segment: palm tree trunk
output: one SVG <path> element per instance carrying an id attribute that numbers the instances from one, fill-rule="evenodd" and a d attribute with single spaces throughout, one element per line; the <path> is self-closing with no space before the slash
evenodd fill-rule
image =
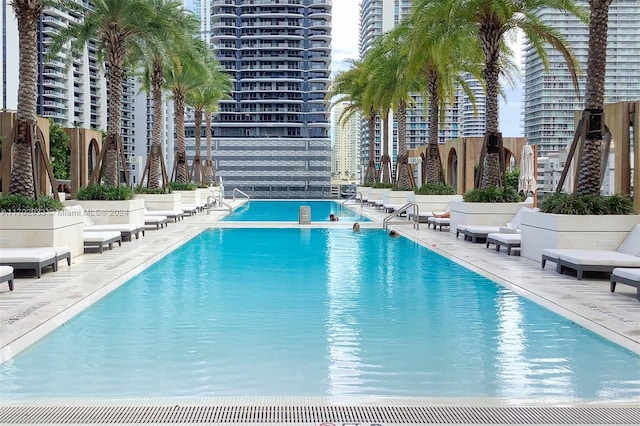
<path id="1" fill-rule="evenodd" d="M 500 71 L 499 60 L 500 43 L 502 35 L 497 29 L 499 25 L 490 22 L 483 25 L 480 30 L 480 35 L 485 56 L 486 67 L 484 71 L 487 92 L 486 101 L 486 132 L 485 143 L 487 143 L 481 183 L 481 188 L 485 189 L 489 187 L 498 187 L 501 185 L 500 178 L 500 169 L 499 152 L 497 143 L 499 130 L 499 112 L 498 107 L 499 85 L 499 75 Z"/>
<path id="2" fill-rule="evenodd" d="M 388 129 L 389 119 L 389 111 L 390 110 L 386 109 L 382 116 L 382 138 L 381 143 L 383 147 L 383 154 L 381 158 L 380 165 L 380 181 L 383 183 L 392 183 L 391 172 L 391 159 L 389 155 L 388 149 L 389 135 Z"/>
<path id="3" fill-rule="evenodd" d="M 195 182 L 199 183 L 203 183 L 204 177 L 202 171 L 201 157 L 200 153 L 201 145 L 202 108 L 195 108 L 195 117 L 194 121 L 195 127 L 195 152 L 192 167 L 192 178 Z"/>
<path id="4" fill-rule="evenodd" d="M 400 100 L 398 107 L 397 115 L 398 127 L 398 155 L 396 175 L 396 183 L 399 189 L 412 189 L 415 185 L 415 180 L 411 168 L 409 167 L 406 140 L 406 101 Z"/>
<path id="5" fill-rule="evenodd" d="M 35 198 L 35 183 L 33 177 L 33 163 L 32 152 L 34 143 L 37 114 L 37 84 L 38 66 L 37 37 L 37 23 L 43 7 L 41 1 L 14 0 L 12 4 L 18 21 L 19 61 L 19 79 L 16 121 L 16 133 L 13 162 L 9 190 L 10 194 L 21 194 L 30 198 Z"/>
<path id="6" fill-rule="evenodd" d="M 153 117 L 152 140 L 152 147 L 157 147 L 153 150 L 149 151 L 162 154 L 161 143 L 163 118 L 162 97 L 163 75 L 162 63 L 160 59 L 154 59 L 152 66 L 152 75 L 151 79 L 153 102 Z M 152 155 L 150 159 L 150 165 L 149 178 L 147 186 L 150 188 L 160 188 L 160 167 L 161 166 L 160 157 L 156 155 Z M 164 182 L 165 186 L 168 183 Z"/>
<path id="7" fill-rule="evenodd" d="M 177 160 L 176 165 L 176 181 L 182 183 L 187 183 L 187 173 L 188 175 L 186 157 L 185 131 L 184 124 L 185 94 L 181 91 L 174 91 L 173 93 L 175 110 L 175 124 L 177 141 L 176 148 L 176 156 Z"/>
<path id="8" fill-rule="evenodd" d="M 442 170 L 440 153 L 438 148 L 439 118 L 439 112 L 440 102 L 438 88 L 438 77 L 436 72 L 429 72 L 427 79 L 428 81 L 429 103 L 429 135 L 427 155 L 427 164 L 426 183 L 442 183 Z"/>
<path id="9" fill-rule="evenodd" d="M 215 172 L 213 167 L 212 154 L 212 123 L 211 114 L 208 110 L 206 113 L 206 141 L 207 151 L 206 178 L 206 182 L 213 183 L 215 178 Z"/>
<path id="10" fill-rule="evenodd" d="M 125 40 L 115 37 L 109 40 L 107 57 L 108 71 L 108 88 L 109 92 L 108 105 L 108 137 L 106 149 L 106 170 L 101 171 L 104 173 L 105 185 L 112 186 L 116 186 L 120 183 L 119 174 L 119 151 L 121 119 L 121 106 L 122 91 L 124 76 Z M 122 165 L 126 168 L 126 163 Z"/>
<path id="11" fill-rule="evenodd" d="M 587 68 L 585 103 L 585 113 L 589 112 L 589 120 L 585 123 L 588 127 L 587 136 L 583 143 L 583 153 L 580 162 L 580 166 L 576 193 L 582 195 L 596 195 L 600 193 L 601 181 L 601 172 L 603 165 L 602 153 L 603 149 L 604 117 L 603 113 L 606 69 L 606 55 L 608 24 L 608 11 L 612 0 L 590 0 L 589 42 Z"/>
<path id="12" fill-rule="evenodd" d="M 374 185 L 377 181 L 377 173 L 375 165 L 375 113 L 372 111 L 370 111 L 368 119 L 368 154 L 369 158 L 364 181 L 366 185 Z"/>

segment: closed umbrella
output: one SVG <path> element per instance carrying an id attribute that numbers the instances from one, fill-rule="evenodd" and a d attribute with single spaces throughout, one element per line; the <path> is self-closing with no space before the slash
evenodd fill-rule
<path id="1" fill-rule="evenodd" d="M 531 146 L 525 145 L 522 150 L 520 166 L 520 175 L 518 183 L 518 191 L 523 191 L 527 196 L 530 192 L 535 193 L 537 186 L 537 174 L 535 169 L 534 171 L 534 152 Z"/>

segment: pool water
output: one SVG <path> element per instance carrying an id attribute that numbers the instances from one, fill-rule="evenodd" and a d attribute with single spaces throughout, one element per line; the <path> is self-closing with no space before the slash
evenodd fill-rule
<path id="1" fill-rule="evenodd" d="M 314 229 L 222 229 L 206 231 L 172 253 L 16 357 L 0 366 L 0 396 L 4 399 L 48 397 L 90 397 L 319 396 L 395 396 L 490 397 L 516 400 L 605 399 L 640 398 L 640 357 L 405 238 L 389 238 L 382 230 Z"/>
<path id="2" fill-rule="evenodd" d="M 300 206 L 309 206 L 311 211 L 311 218 L 312 222 L 329 222 L 329 217 L 332 213 L 338 216 L 339 221 L 348 222 L 360 222 L 369 221 L 369 219 L 335 201 L 311 201 L 307 200 L 293 201 L 253 201 L 252 201 L 235 210 L 232 214 L 225 218 L 224 221 L 262 221 L 266 222 L 279 221 L 287 221 L 298 222 L 299 217 Z"/>

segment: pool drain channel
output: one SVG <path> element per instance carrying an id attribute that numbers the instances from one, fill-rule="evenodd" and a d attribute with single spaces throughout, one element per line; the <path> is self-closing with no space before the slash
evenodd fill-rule
<path id="1" fill-rule="evenodd" d="M 231 424 L 279 424 L 368 425 L 413 424 L 482 424 L 539 425 L 556 424 L 579 425 L 640 425 L 640 407 L 504 407 L 370 406 L 194 406 L 187 405 L 157 406 L 6 406 L 0 407 L 0 424 Z"/>

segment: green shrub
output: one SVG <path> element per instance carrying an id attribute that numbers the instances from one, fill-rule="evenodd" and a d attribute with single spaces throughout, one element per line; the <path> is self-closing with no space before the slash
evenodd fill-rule
<path id="1" fill-rule="evenodd" d="M 630 197 L 619 195 L 606 196 L 592 195 L 576 195 L 560 192 L 547 195 L 540 204 L 540 211 L 547 213 L 578 215 L 618 215 L 635 214 L 633 203 Z"/>
<path id="2" fill-rule="evenodd" d="M 517 202 L 521 202 L 525 199 L 512 188 L 507 188 L 506 191 L 501 187 L 490 187 L 483 190 L 478 189 L 474 189 L 464 194 L 463 198 L 465 202 L 475 202 L 496 203 Z"/>
<path id="3" fill-rule="evenodd" d="M 421 195 L 456 195 L 456 190 L 452 186 L 441 183 L 428 183 L 415 190 L 415 193 Z"/>
<path id="4" fill-rule="evenodd" d="M 141 194 L 164 194 L 169 193 L 171 192 L 171 188 L 167 187 L 166 189 L 161 187 L 157 188 L 151 188 L 140 186 L 139 186 L 135 188 L 135 192 Z"/>
<path id="5" fill-rule="evenodd" d="M 195 190 L 199 187 L 194 183 L 190 183 L 192 182 L 187 183 L 175 182 L 171 182 L 169 185 L 171 190 L 173 191 L 177 191 L 182 190 L 182 191 L 187 190 Z"/>
<path id="6" fill-rule="evenodd" d="M 76 196 L 78 200 L 129 200 L 134 198 L 134 190 L 127 186 L 118 186 L 118 187 L 95 184 L 80 189 Z"/>
<path id="7" fill-rule="evenodd" d="M 12 194 L 5 196 L 0 196 L 0 212 L 31 212 L 35 211 L 40 212 L 61 210 L 63 208 L 63 204 L 57 199 L 50 196 L 42 195 L 39 197 L 37 201 L 20 194 Z"/>
<path id="8" fill-rule="evenodd" d="M 394 188 L 395 185 L 391 183 L 376 183 L 371 187 L 375 188 L 379 188 L 390 189 Z"/>

